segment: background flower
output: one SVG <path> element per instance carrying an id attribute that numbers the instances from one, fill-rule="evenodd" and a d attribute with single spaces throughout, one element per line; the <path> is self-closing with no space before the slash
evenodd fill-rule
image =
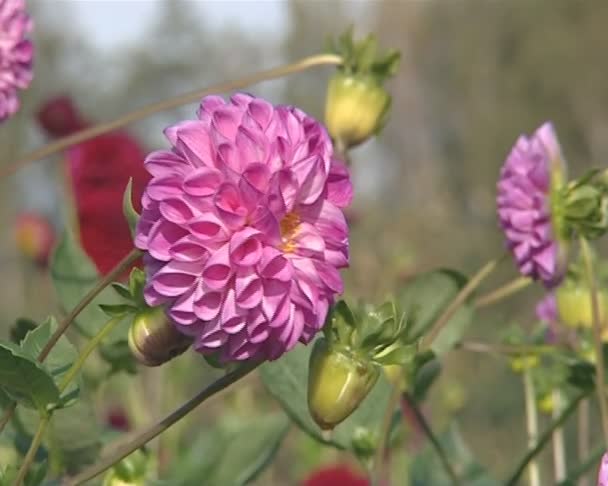
<path id="1" fill-rule="evenodd" d="M 553 225 L 550 200 L 552 171 L 556 159 L 561 158 L 559 144 L 552 125 L 546 122 L 536 131 L 532 137 L 520 136 L 507 158 L 502 168 L 498 185 L 497 203 L 499 219 L 505 235 L 507 246 L 511 251 L 522 275 L 528 276 L 541 281 L 548 287 L 553 287 L 561 281 L 563 273 L 559 260 L 559 249 Z"/>
<path id="2" fill-rule="evenodd" d="M 126 132 L 116 131 L 88 140 L 71 148 L 66 151 L 68 176 L 70 180 L 73 194 L 80 237 L 84 249 L 102 274 L 109 272 L 134 246 L 128 225 L 122 213 L 122 197 L 129 180 L 133 177 L 133 201 L 135 209 L 141 211 L 140 202 L 145 185 L 150 178 L 143 166 L 144 152 L 140 144 Z M 42 107 L 38 114 L 38 120 L 44 130 L 51 136 L 66 136 L 88 125 L 68 97 L 60 97 L 51 100 Z"/>
<path id="3" fill-rule="evenodd" d="M 302 483 L 302 486 L 370 486 L 368 479 L 358 473 L 354 472 L 352 468 L 344 464 L 337 464 L 324 467 L 312 472 Z"/>
<path id="4" fill-rule="evenodd" d="M 40 214 L 31 212 L 26 212 L 19 215 L 15 223 L 15 238 L 17 246 L 21 253 L 27 258 L 44 267 L 48 264 L 49 256 L 55 241 L 55 232 L 53 226 L 45 217 Z"/>
<path id="5" fill-rule="evenodd" d="M 17 91 L 27 88 L 32 80 L 33 48 L 31 41 L 25 38 L 32 28 L 32 22 L 25 9 L 25 0 L 0 0 L 0 122 L 5 120 L 18 111 L 20 104 Z"/>
<path id="6" fill-rule="evenodd" d="M 146 167 L 153 177 L 143 197 L 143 212 L 137 230 L 136 245 L 149 253 L 146 257 L 147 283 L 146 298 L 149 305 L 167 304 L 169 315 L 184 333 L 195 337 L 194 348 L 205 354 L 220 352 L 221 360 L 276 359 L 299 342 L 307 343 L 323 325 L 334 296 L 344 288 L 338 269 L 348 265 L 348 228 L 341 209 L 351 201 L 352 190 L 346 169 L 340 162 L 332 159 L 333 148 L 325 129 L 316 121 L 294 107 L 272 105 L 261 99 L 238 93 L 227 103 L 220 97 L 204 97 L 196 121 L 186 121 L 167 129 L 165 133 L 172 145 L 172 151 L 158 151 L 147 156 Z"/>

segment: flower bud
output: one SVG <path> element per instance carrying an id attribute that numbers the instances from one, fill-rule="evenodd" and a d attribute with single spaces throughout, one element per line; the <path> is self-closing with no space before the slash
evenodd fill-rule
<path id="1" fill-rule="evenodd" d="M 143 449 L 138 449 L 116 464 L 104 477 L 103 486 L 144 486 L 147 469 L 148 457 L 147 453 Z"/>
<path id="2" fill-rule="evenodd" d="M 128 338 L 129 346 L 134 357 L 141 363 L 147 366 L 158 366 L 183 353 L 192 344 L 192 339 L 180 333 L 166 315 L 162 307 L 154 307 L 141 311 L 136 315 L 130 328 Z"/>
<path id="3" fill-rule="evenodd" d="M 22 213 L 17 219 L 15 227 L 15 238 L 17 247 L 23 256 L 40 266 L 45 267 L 48 263 L 49 256 L 55 240 L 54 229 L 47 219 L 41 215 L 34 213 Z"/>
<path id="4" fill-rule="evenodd" d="M 325 121 L 328 131 L 333 139 L 349 147 L 360 144 L 372 136 L 382 128 L 384 122 L 391 103 L 391 97 L 381 84 L 370 77 L 349 75 L 338 72 L 331 78 L 328 88 L 325 112 Z"/>
<path id="5" fill-rule="evenodd" d="M 324 430 L 331 430 L 350 415 L 367 395 L 376 382 L 379 376 L 379 370 L 377 366 L 366 360 L 362 360 L 346 350 L 338 349 L 331 349 L 325 339 L 321 338 L 316 342 L 310 358 L 309 367 L 308 392 L 308 404 L 311 415 L 317 424 Z"/>
<path id="6" fill-rule="evenodd" d="M 560 321 L 562 324 L 572 327 L 591 327 L 593 323 L 593 318 L 591 296 L 590 289 L 583 285 L 567 283 L 557 289 L 556 294 L 557 305 Z M 599 316 L 601 322 L 606 315 L 606 309 L 608 305 L 608 292 L 601 290 L 598 294 Z"/>
<path id="7" fill-rule="evenodd" d="M 37 114 L 38 121 L 43 130 L 51 137 L 61 137 L 69 135 L 85 127 L 86 123 L 81 117 L 78 111 L 69 97 L 65 96 L 60 96 L 51 99 L 42 105 Z"/>

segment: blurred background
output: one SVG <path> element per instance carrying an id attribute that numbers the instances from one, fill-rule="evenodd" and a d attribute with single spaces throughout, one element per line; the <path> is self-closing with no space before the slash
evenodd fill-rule
<path id="1" fill-rule="evenodd" d="M 351 212 L 351 267 L 346 273 L 347 295 L 378 301 L 418 271 L 446 266 L 470 273 L 503 250 L 495 215 L 495 181 L 505 157 L 520 132 L 530 133 L 546 119 L 554 122 L 573 176 L 603 163 L 608 151 L 608 65 L 605 54 L 608 2 L 559 0 L 491 0 L 281 1 L 30 0 L 28 4 L 35 22 L 36 61 L 34 82 L 22 98 L 24 105 L 18 116 L 0 128 L 1 162 L 44 144 L 45 138 L 34 117 L 41 104 L 55 95 L 68 95 L 89 120 L 106 121 L 151 102 L 323 51 L 325 38 L 337 35 L 352 23 L 360 36 L 375 31 L 383 46 L 402 50 L 400 73 L 388 84 L 394 100 L 390 121 L 381 136 L 352 151 L 356 196 Z M 450 355 L 438 384 L 432 390 L 427 412 L 438 431 L 456 415 L 462 423 L 463 436 L 478 459 L 498 477 L 503 477 L 525 448 L 523 401 L 520 378 L 511 372 L 505 360 L 455 351 Z M 58 229 L 68 220 L 60 157 L 36 163 L 1 183 L 0 220 L 6 229 L 0 235 L 0 257 L 3 277 L 0 306 L 4 334 L 19 315 L 39 319 L 56 311 L 52 287 L 45 272 L 33 274 L 18 255 L 12 229 L 18 214 L 27 210 L 46 214 Z M 335 451 L 321 448 L 293 427 L 286 446 L 256 485 L 296 484 L 317 464 L 339 460 Z M 326 85 L 331 68 L 320 68 L 286 79 L 255 85 L 248 90 L 278 103 L 296 104 L 322 120 Z M 494 342 L 509 322 L 533 320 L 533 304 L 540 294 L 531 291 L 495 311 L 480 314 L 469 335 Z M 165 371 L 166 382 L 179 389 L 160 406 L 167 411 L 192 394 L 207 377 L 195 358 L 181 358 Z M 193 115 L 197 104 L 158 114 L 127 128 L 149 150 L 167 147 L 162 128 Z M 215 411 L 245 419 L 274 405 L 253 379 L 250 386 L 214 402 Z M 100 421 L 113 406 L 126 406 L 115 391 L 129 381 L 118 377 L 97 405 Z M 202 434 L 211 414 L 208 410 L 188 419 L 180 434 L 192 435 L 197 423 Z M 486 290 L 516 275 L 507 263 Z M 394 462 L 407 461 L 407 450 L 396 450 Z M 147 416 L 130 417 L 137 426 L 146 422 Z"/>

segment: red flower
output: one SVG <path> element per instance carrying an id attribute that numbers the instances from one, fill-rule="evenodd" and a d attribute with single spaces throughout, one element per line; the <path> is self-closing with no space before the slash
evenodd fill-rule
<path id="1" fill-rule="evenodd" d="M 128 432 L 131 428 L 129 419 L 125 411 L 120 407 L 114 407 L 109 410 L 106 419 L 107 425 L 112 428 L 116 430 Z"/>
<path id="2" fill-rule="evenodd" d="M 21 253 L 28 259 L 43 267 L 46 267 L 51 250 L 54 244 L 55 234 L 53 227 L 45 217 L 37 213 L 22 213 L 17 218 L 15 226 L 15 237 L 17 246 Z"/>
<path id="3" fill-rule="evenodd" d="M 133 200 L 136 210 L 141 211 L 140 203 L 143 191 L 149 179 L 149 175 L 143 166 L 145 152 L 138 142 L 125 132 L 119 131 L 95 137 L 67 150 L 67 170 L 71 181 L 81 242 L 85 251 L 96 265 L 100 273 L 106 274 L 134 247 L 128 225 L 122 214 L 122 198 L 129 179 L 133 177 Z M 39 121 L 44 129 L 52 136 L 64 136 L 87 126 L 68 98 L 58 98 L 50 101 L 39 111 Z"/>
<path id="4" fill-rule="evenodd" d="M 302 486 L 370 486 L 369 480 L 365 477 L 353 471 L 348 465 L 340 464 L 336 465 L 330 465 L 314 471 L 303 481 Z"/>

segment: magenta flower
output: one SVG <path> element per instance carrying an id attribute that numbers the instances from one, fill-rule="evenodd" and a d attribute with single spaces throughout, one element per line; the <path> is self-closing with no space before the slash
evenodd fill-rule
<path id="1" fill-rule="evenodd" d="M 321 328 L 335 296 L 343 291 L 343 282 L 337 269 L 348 266 L 348 229 L 342 210 L 352 199 L 352 188 L 345 166 L 333 158 L 332 144 L 325 130 L 318 122 L 295 107 L 273 105 L 262 99 L 237 93 L 227 103 L 221 97 L 207 97 L 202 100 L 197 120 L 185 121 L 167 129 L 165 134 L 173 146 L 171 151 L 157 151 L 147 157 L 145 164 L 152 177 L 142 199 L 143 212 L 137 228 L 136 246 L 147 251 L 145 259 L 148 282 L 144 294 L 149 305 L 166 305 L 168 314 L 182 332 L 195 338 L 194 347 L 203 354 L 216 354 L 224 361 L 277 358 L 300 342 L 308 343 Z"/>
<path id="2" fill-rule="evenodd" d="M 549 343 L 554 343 L 557 341 L 558 329 L 558 311 L 556 298 L 553 293 L 548 293 L 545 297 L 538 302 L 535 309 L 537 319 L 546 325 L 545 334 L 545 341 Z"/>
<path id="3" fill-rule="evenodd" d="M 563 277 L 562 250 L 558 242 L 555 220 L 551 205 L 552 191 L 563 170 L 560 148 L 552 123 L 545 123 L 536 131 L 532 137 L 520 136 L 503 165 L 500 176 L 497 200 L 499 220 L 505 234 L 507 245 L 513 255 L 521 274 L 543 282 L 549 288 L 556 286 Z"/>
<path id="4" fill-rule="evenodd" d="M 608 486 L 608 453 L 605 453 L 602 458 L 602 459 L 599 471 L 598 476 L 597 486 Z"/>
<path id="5" fill-rule="evenodd" d="M 20 103 L 17 95 L 17 91 L 28 87 L 32 79 L 33 46 L 30 40 L 25 38 L 26 34 L 31 31 L 32 25 L 31 19 L 25 10 L 25 0 L 0 0 L 0 122 L 5 120 L 14 114 L 19 109 Z"/>

